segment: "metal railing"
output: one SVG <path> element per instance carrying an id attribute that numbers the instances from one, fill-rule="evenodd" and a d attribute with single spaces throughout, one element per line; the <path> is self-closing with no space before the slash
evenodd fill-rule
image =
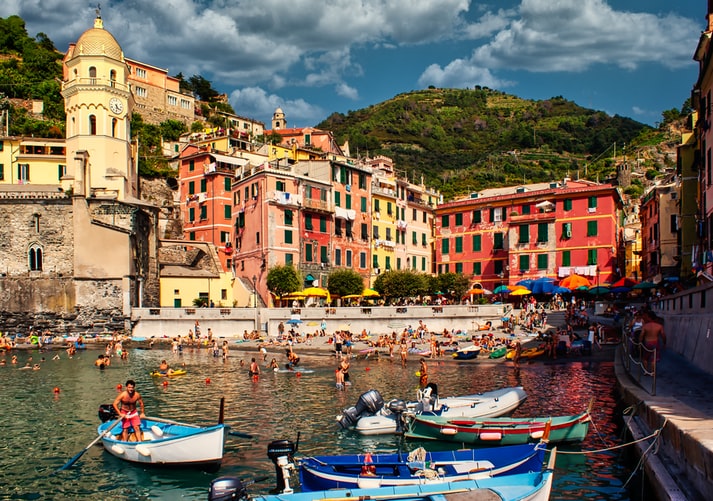
<path id="1" fill-rule="evenodd" d="M 631 377 L 635 379 L 642 388 L 649 392 L 652 396 L 656 396 L 656 379 L 657 347 L 649 348 L 636 337 L 626 332 L 623 332 L 622 341 L 622 360 L 625 368 Z M 651 387 L 650 391 L 642 382 L 642 376 L 646 376 L 651 378 Z"/>

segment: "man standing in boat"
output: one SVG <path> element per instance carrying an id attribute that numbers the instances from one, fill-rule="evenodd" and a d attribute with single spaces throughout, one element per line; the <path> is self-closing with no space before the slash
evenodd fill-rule
<path id="1" fill-rule="evenodd" d="M 130 379 L 126 381 L 125 388 L 117 397 L 113 403 L 113 407 L 122 419 L 122 428 L 121 441 L 129 441 L 129 428 L 133 427 L 134 433 L 137 441 L 143 441 L 143 433 L 141 429 L 141 418 L 145 416 L 144 404 L 141 396 L 135 389 L 135 381 Z M 137 403 L 140 408 L 140 413 L 137 409 Z"/>

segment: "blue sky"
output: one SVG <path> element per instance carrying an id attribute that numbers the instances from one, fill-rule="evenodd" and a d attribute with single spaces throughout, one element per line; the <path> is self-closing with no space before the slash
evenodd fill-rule
<path id="1" fill-rule="evenodd" d="M 227 93 L 237 114 L 269 123 L 273 112 L 279 106 L 285 111 L 289 127 L 314 126 L 333 112 L 348 113 L 427 86 L 462 88 L 482 85 L 524 98 L 541 100 L 559 95 L 580 105 L 656 125 L 664 109 L 681 108 L 697 78 L 697 64 L 691 59 L 701 33 L 706 27 L 706 0 L 695 0 L 365 0 L 109 0 L 100 3 L 105 26 L 114 35 L 128 57 L 163 68 L 171 74 L 203 75 L 221 92 Z M 3 0 L 0 4 L 0 16 L 21 15 L 31 36 L 45 32 L 61 52 L 94 22 L 95 8 L 86 0 Z"/>

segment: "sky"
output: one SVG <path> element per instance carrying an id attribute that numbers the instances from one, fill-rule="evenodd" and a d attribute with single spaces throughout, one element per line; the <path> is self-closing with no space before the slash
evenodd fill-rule
<path id="1" fill-rule="evenodd" d="M 376 0 L 106 0 L 100 3 L 104 26 L 117 39 L 127 57 L 168 70 L 169 75 L 201 75 L 228 98 L 238 115 L 264 122 L 268 127 L 277 106 L 285 112 L 288 127 L 312 127 L 335 112 L 345 113 L 382 102 L 402 93 L 430 87 L 469 88 L 481 85 L 526 99 L 543 100 L 559 95 L 584 107 L 628 117 L 655 127 L 664 110 L 681 108 L 697 79 L 698 67 L 692 56 L 706 24 L 706 0 Z M 0 17 L 18 15 L 24 19 L 29 36 L 45 33 L 62 52 L 94 23 L 97 4 L 84 0 L 0 0 Z"/>

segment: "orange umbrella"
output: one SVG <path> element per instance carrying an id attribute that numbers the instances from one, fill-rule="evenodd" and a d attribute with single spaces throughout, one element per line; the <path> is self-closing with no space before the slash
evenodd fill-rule
<path id="1" fill-rule="evenodd" d="M 559 286 L 574 290 L 580 287 L 585 286 L 588 288 L 592 286 L 591 282 L 585 277 L 576 274 L 572 274 L 565 278 L 560 282 Z"/>

